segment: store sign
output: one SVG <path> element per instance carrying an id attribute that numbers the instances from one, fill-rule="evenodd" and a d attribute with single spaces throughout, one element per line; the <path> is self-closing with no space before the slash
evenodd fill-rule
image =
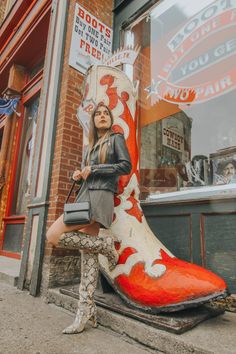
<path id="1" fill-rule="evenodd" d="M 235 35 L 236 15 L 236 1 L 232 0 L 218 0 L 213 2 L 183 24 L 170 38 L 166 37 L 165 47 L 162 51 L 167 59 L 158 70 L 156 78 L 154 78 L 149 86 L 144 89 L 147 93 L 147 98 L 154 97 L 151 103 L 161 100 L 177 104 L 201 103 L 233 90 L 236 86 L 236 69 L 235 65 L 232 66 L 224 65 L 225 61 L 236 56 L 236 39 Z M 201 83 L 190 86 L 182 84 L 186 79 L 189 82 L 188 78 L 194 78 L 193 82 L 202 81 Z M 208 74 L 205 69 L 214 69 L 214 75 L 209 76 L 209 80 L 207 80 Z"/>
<path id="2" fill-rule="evenodd" d="M 76 2 L 74 20 L 72 34 L 70 51 L 69 60 L 69 65 L 73 67 L 77 70 L 85 74 L 88 68 L 93 64 L 101 64 L 105 60 L 111 55 L 112 45 L 112 35 L 113 33 L 110 27 L 107 26 L 77 3 Z"/>
<path id="3" fill-rule="evenodd" d="M 175 118 L 170 118 L 162 120 L 162 144 L 167 147 L 177 151 L 179 152 L 183 152 L 184 150 L 184 135 L 183 126 L 182 122 L 178 120 Z"/>
<path id="4" fill-rule="evenodd" d="M 122 64 L 128 64 L 133 65 L 138 55 L 140 48 L 136 47 L 137 48 L 133 48 L 129 47 L 130 48 L 122 48 L 114 52 L 112 56 L 103 63 L 105 65 L 116 67 Z"/>

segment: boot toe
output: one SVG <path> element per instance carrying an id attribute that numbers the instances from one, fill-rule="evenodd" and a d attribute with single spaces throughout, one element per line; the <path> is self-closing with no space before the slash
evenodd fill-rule
<path id="1" fill-rule="evenodd" d="M 196 265 L 169 256 L 162 250 L 162 260 L 156 260 L 153 264 L 160 264 L 166 267 L 164 274 L 159 277 L 150 277 L 145 271 L 144 264 L 140 262 L 134 265 L 129 275 L 119 275 L 115 280 L 119 293 L 124 294 L 128 301 L 142 307 L 149 307 L 159 309 L 162 311 L 170 311 L 173 307 L 173 310 L 200 304 L 220 296 L 224 297 L 227 293 L 227 285 L 220 277 L 208 270 Z"/>

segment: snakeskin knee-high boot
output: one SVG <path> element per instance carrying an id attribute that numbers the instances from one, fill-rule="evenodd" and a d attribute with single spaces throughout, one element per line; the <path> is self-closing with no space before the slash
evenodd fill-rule
<path id="1" fill-rule="evenodd" d="M 96 288 L 99 270 L 98 257 L 98 253 L 92 253 L 88 251 L 83 250 L 81 253 L 81 280 L 79 290 L 79 295 L 78 310 L 74 322 L 68 327 L 63 330 L 63 334 L 73 334 L 82 332 L 88 320 L 91 320 L 93 327 L 97 327 L 97 311 L 96 306 L 94 300 L 94 293 Z"/>
<path id="2" fill-rule="evenodd" d="M 63 247 L 72 249 L 75 248 L 82 250 L 87 250 L 94 253 L 100 253 L 107 257 L 109 264 L 109 268 L 111 272 L 114 269 L 118 261 L 119 257 L 118 253 L 115 248 L 114 244 L 114 240 L 112 236 L 94 236 L 88 235 L 79 231 L 75 231 L 62 234 L 59 240 L 58 245 Z"/>

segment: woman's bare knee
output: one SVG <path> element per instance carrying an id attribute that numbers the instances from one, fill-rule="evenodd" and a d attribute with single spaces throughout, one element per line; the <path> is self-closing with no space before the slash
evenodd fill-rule
<path id="1" fill-rule="evenodd" d="M 46 234 L 46 238 L 49 244 L 50 243 L 52 245 L 56 246 L 56 241 L 55 243 L 56 239 L 56 235 L 49 229 Z"/>
<path id="2" fill-rule="evenodd" d="M 93 236 L 97 236 L 99 232 L 100 225 L 96 222 L 92 222 L 91 224 L 85 225 L 73 225 L 69 226 L 64 224 L 63 220 L 63 216 L 60 216 L 49 228 L 46 234 L 47 241 L 54 246 L 57 246 L 60 237 L 62 233 L 69 232 L 79 230 L 80 230 Z"/>
<path id="3" fill-rule="evenodd" d="M 55 246 L 57 245 L 60 236 L 64 231 L 64 225 L 62 216 L 60 216 L 49 228 L 46 234 L 47 241 L 51 244 Z"/>

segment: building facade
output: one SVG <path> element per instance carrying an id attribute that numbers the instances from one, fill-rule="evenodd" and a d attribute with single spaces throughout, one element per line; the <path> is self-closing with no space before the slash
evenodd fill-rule
<path id="1" fill-rule="evenodd" d="M 20 97 L 20 103 L 17 108 L 19 115 L 15 114 L 8 116 L 2 115 L 0 120 L 1 140 L 1 223 L 0 254 L 20 259 L 22 250 L 24 227 L 26 223 L 31 190 L 30 189 L 33 167 L 33 162 L 37 139 L 39 138 L 38 121 L 39 110 L 47 45 L 47 41 L 51 12 L 51 1 L 40 1 L 36 3 L 32 1 L 6 1 L 1 3 L 1 22 L 0 33 L 1 67 L 0 71 L 1 81 L 1 97 Z"/>
<path id="2" fill-rule="evenodd" d="M 45 288 L 78 280 L 80 257 L 77 252 L 52 248 L 45 241 L 46 228 L 62 213 L 65 199 L 71 184 L 71 177 L 74 170 L 80 166 L 82 158 L 82 128 L 78 122 L 77 111 L 81 101 L 84 75 L 69 64 L 70 51 L 73 32 L 77 34 L 76 11 L 83 15 L 77 3 L 86 11 L 86 21 L 90 24 L 89 28 L 98 27 L 102 35 L 109 37 L 112 26 L 112 1 L 59 1 L 31 0 L 1 3 L 2 18 L 1 29 L 1 96 L 7 93 L 9 98 L 17 94 L 21 97 L 18 109 L 22 115 L 18 118 L 15 114 L 1 117 L 1 166 L 2 170 L 1 199 L 1 232 L 0 255 L 21 259 L 21 269 L 18 284 L 19 288 L 27 287 L 32 295 L 36 295 L 40 290 L 41 284 Z M 93 38 L 89 38 L 91 45 L 87 42 L 85 48 L 86 55 L 99 58 L 101 50 L 96 51 L 92 42 Z M 107 51 L 108 41 L 103 38 L 99 43 L 103 43 L 103 51 Z"/>
<path id="3" fill-rule="evenodd" d="M 77 110 L 82 99 L 84 73 L 91 58 L 100 61 L 103 52 L 95 44 L 96 28 L 109 31 L 113 28 L 113 50 L 126 46 L 131 46 L 140 52 L 133 66 L 127 64 L 122 67 L 132 81 L 139 82 L 140 185 L 140 195 L 143 210 L 150 225 L 157 237 L 178 257 L 206 267 L 223 277 L 228 283 L 231 292 L 235 293 L 236 261 L 236 205 L 236 126 L 234 121 L 235 71 L 235 24 L 236 10 L 234 1 L 208 1 L 194 5 L 188 1 L 126 0 L 70 1 L 22 0 L 15 2 L 3 1 L 1 10 L 0 45 L 1 54 L 0 71 L 1 94 L 20 95 L 21 99 L 18 109 L 22 116 L 0 116 L 1 146 L 1 215 L 0 254 L 21 259 L 20 288 L 27 287 L 33 296 L 41 290 L 78 281 L 80 258 L 78 252 L 50 247 L 45 240 L 46 229 L 62 213 L 64 200 L 70 187 L 72 172 L 81 164 L 83 140 L 82 128 L 78 121 Z M 76 50 L 75 35 L 85 56 L 79 62 L 74 59 Z M 105 37 L 105 42 L 98 42 L 105 54 L 109 44 Z M 89 24 L 86 35 L 82 35 L 83 20 Z"/>

